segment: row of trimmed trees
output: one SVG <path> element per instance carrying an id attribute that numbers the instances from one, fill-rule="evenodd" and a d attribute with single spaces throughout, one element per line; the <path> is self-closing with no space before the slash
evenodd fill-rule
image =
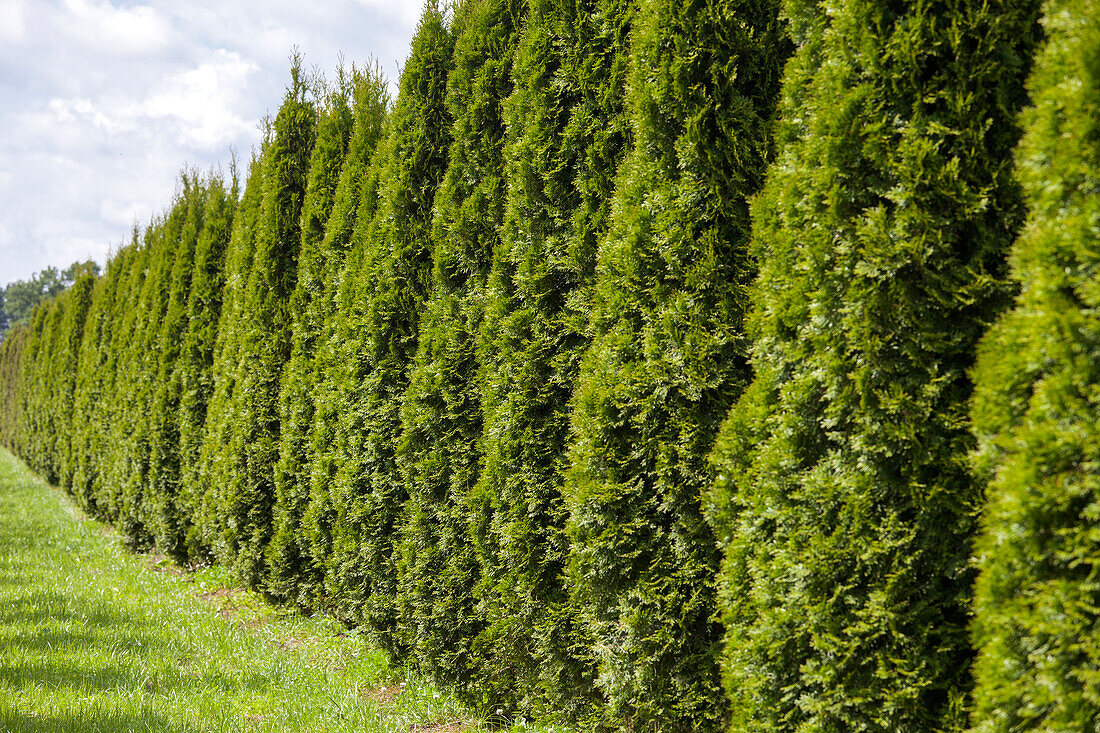
<path id="1" fill-rule="evenodd" d="M 113 256 L 102 277 L 87 271 L 0 346 L 0 439 L 134 542 L 188 562 L 220 561 L 274 599 L 333 614 L 482 707 L 624 731 L 949 731 L 1090 730 L 1100 713 L 1098 518 L 1100 514 L 1100 342 L 1096 192 L 1100 186 L 1100 4 L 1095 0 L 840 0 L 464 0 L 446 12 L 426 8 L 392 103 L 378 71 L 353 69 L 329 84 L 304 78 L 296 60 L 288 92 L 242 178 L 184 173 L 174 203 Z"/>

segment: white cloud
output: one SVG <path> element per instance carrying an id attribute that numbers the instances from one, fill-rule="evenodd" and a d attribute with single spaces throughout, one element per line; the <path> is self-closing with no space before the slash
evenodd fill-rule
<path id="1" fill-rule="evenodd" d="M 178 72 L 168 79 L 164 90 L 156 92 L 139 106 L 140 113 L 156 120 L 170 120 L 179 126 L 179 132 L 192 147 L 204 150 L 224 149 L 228 145 L 254 129 L 255 123 L 244 119 L 236 110 L 237 103 L 244 92 L 249 77 L 260 69 L 257 65 L 241 58 L 239 54 L 221 49 L 216 52 L 214 58 L 192 69 Z"/>
<path id="2" fill-rule="evenodd" d="M 0 0 L 0 42 L 7 43 L 22 43 L 26 33 L 26 5 L 25 0 Z"/>
<path id="3" fill-rule="evenodd" d="M 119 8 L 103 0 L 64 0 L 64 13 L 60 22 L 61 30 L 71 37 L 84 41 L 87 45 L 112 54 L 124 53 L 145 54 L 164 49 L 172 38 L 171 26 L 159 11 L 151 7 L 141 6 L 130 8 Z"/>
<path id="4" fill-rule="evenodd" d="M 65 123 L 75 122 L 79 125 L 90 124 L 95 127 L 108 130 L 117 129 L 117 125 L 95 107 L 91 100 L 82 98 L 68 99 L 53 98 L 49 101 L 48 108 L 55 116 L 58 122 Z"/>
<path id="5" fill-rule="evenodd" d="M 288 79 L 288 54 L 294 45 L 303 53 L 307 67 L 331 72 L 341 51 L 349 62 L 364 63 L 375 57 L 391 75 L 407 55 L 409 39 L 421 8 L 420 0 L 233 0 L 0 0 L 0 147 L 0 278 L 0 285 L 51 265 L 61 266 L 91 256 L 103 261 L 108 251 L 128 239 L 134 220 L 142 224 L 169 205 L 183 166 L 204 170 L 228 161 L 231 146 L 245 157 L 259 138 L 258 121 L 267 112 L 275 113 Z"/>

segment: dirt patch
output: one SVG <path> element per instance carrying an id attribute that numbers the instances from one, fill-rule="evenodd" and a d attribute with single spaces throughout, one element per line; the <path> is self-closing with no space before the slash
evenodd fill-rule
<path id="1" fill-rule="evenodd" d="M 279 641 L 278 644 L 281 650 L 289 652 L 294 651 L 304 646 L 305 642 L 299 638 L 289 637 Z"/>
<path id="2" fill-rule="evenodd" d="M 469 724 L 461 721 L 446 723 L 418 723 L 410 724 L 407 728 L 408 731 L 415 731 L 418 733 L 463 733 L 470 730 Z"/>
<path id="3" fill-rule="evenodd" d="M 369 690 L 361 691 L 361 696 L 375 704 L 384 706 L 391 705 L 400 695 L 404 689 L 398 685 L 388 686 L 383 685 Z"/>
<path id="4" fill-rule="evenodd" d="M 209 601 L 216 598 L 220 598 L 229 597 L 237 594 L 243 592 L 243 589 L 223 587 L 213 591 L 203 593 L 199 595 L 199 598 Z"/>
<path id="5" fill-rule="evenodd" d="M 214 606 L 219 617 L 229 620 L 235 620 L 246 630 L 258 628 L 264 624 L 264 618 L 257 616 L 247 604 L 236 604 L 233 599 L 236 595 L 244 593 L 244 589 L 224 587 L 200 594 L 198 597 Z"/>
<path id="6" fill-rule="evenodd" d="M 177 576 L 182 576 L 186 575 L 184 569 L 177 565 L 172 559 L 165 555 L 150 553 L 146 555 L 146 564 L 152 571 L 165 573 Z"/>

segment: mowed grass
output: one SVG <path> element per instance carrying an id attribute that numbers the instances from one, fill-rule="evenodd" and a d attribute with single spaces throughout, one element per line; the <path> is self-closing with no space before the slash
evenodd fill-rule
<path id="1" fill-rule="evenodd" d="M 388 667 L 384 656 L 328 618 L 309 618 L 267 606 L 254 594 L 239 590 L 219 567 L 184 573 L 161 557 L 131 554 L 108 527 L 85 518 L 61 491 L 48 487 L 8 452 L 0 450 L 0 731 L 15 733 L 75 732 L 84 733 L 184 733 L 244 731 L 444 732 L 501 730 L 552 731 L 523 722 L 477 721 L 448 695 L 415 676 Z"/>

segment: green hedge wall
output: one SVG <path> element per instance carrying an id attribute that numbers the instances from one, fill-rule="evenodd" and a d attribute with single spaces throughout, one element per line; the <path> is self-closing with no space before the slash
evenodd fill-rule
<path id="1" fill-rule="evenodd" d="M 398 627 L 397 533 L 407 493 L 396 463 L 401 406 L 408 383 L 408 373 L 417 347 L 420 317 L 431 281 L 431 223 L 433 202 L 446 168 L 452 121 L 445 100 L 454 47 L 453 32 L 437 9 L 429 6 L 421 19 L 401 79 L 400 89 L 386 138 L 378 155 L 377 196 L 373 217 L 356 247 L 345 275 L 348 287 L 336 329 L 338 343 L 336 384 L 341 422 L 336 432 L 335 475 L 331 482 L 331 579 L 326 579 L 335 615 L 351 623 L 362 624 L 387 651 L 400 656 L 407 647 L 407 638 Z"/>
<path id="2" fill-rule="evenodd" d="M 566 511 L 561 494 L 567 460 L 570 404 L 581 358 L 590 341 L 588 324 L 597 242 L 606 230 L 615 173 L 630 138 L 624 107 L 626 47 L 634 4 L 623 0 L 545 1 L 531 2 L 530 15 L 515 54 L 515 89 L 505 104 L 507 201 L 487 286 L 484 320 L 477 341 L 483 421 L 481 477 L 470 495 L 471 531 L 482 572 L 475 590 L 483 627 L 474 645 L 481 664 L 480 692 L 500 706 L 571 718 L 587 715 L 600 698 L 594 683 L 596 665 L 570 605 L 563 573 L 569 549 L 565 531 Z"/>
<path id="3" fill-rule="evenodd" d="M 117 249 L 100 275 L 89 265 L 0 341 L 0 441 L 138 547 L 187 563 L 222 562 L 274 601 L 333 615 L 495 719 L 541 718 L 597 731 L 931 731 L 1088 730 L 1100 716 L 1095 647 L 1092 267 L 1100 34 L 1097 0 L 1047 0 L 1044 51 L 1021 119 L 1030 131 L 1014 159 L 1032 54 L 1044 35 L 1039 0 L 464 0 L 426 3 L 394 100 L 377 66 L 307 78 L 295 56 L 286 95 L 242 172 L 183 172 L 170 204 Z"/>
<path id="4" fill-rule="evenodd" d="M 484 313 L 485 283 L 494 250 L 497 246 L 505 196 L 503 100 L 511 93 L 514 48 L 525 7 L 515 0 L 468 0 L 456 8 L 453 68 L 448 76 L 446 104 L 453 123 L 446 173 L 433 200 L 431 281 L 421 315 L 417 350 L 409 368 L 408 386 L 400 408 L 401 432 L 395 457 L 407 497 L 398 528 L 397 567 L 399 624 L 412 661 L 438 678 L 454 684 L 480 675 L 480 657 L 471 647 L 483 623 L 475 609 L 473 590 L 481 573 L 469 530 L 469 491 L 479 480 L 482 413 L 477 386 L 476 338 Z"/>

